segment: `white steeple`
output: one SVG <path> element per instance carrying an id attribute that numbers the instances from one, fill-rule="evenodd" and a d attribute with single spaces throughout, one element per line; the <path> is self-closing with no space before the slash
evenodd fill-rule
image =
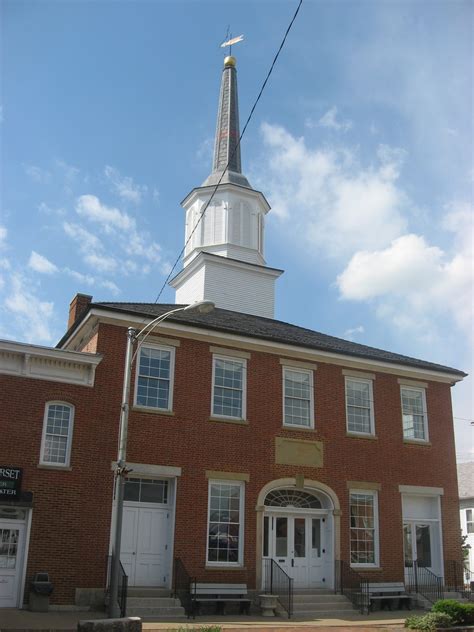
<path id="1" fill-rule="evenodd" d="M 241 161 L 239 140 L 239 126 L 236 63 L 235 57 L 225 57 L 222 77 L 212 172 L 201 187 L 193 189 L 182 203 L 186 213 L 185 243 L 191 237 L 184 254 L 184 268 L 169 284 L 176 289 L 176 303 L 190 303 L 201 300 L 212 300 L 217 307 L 274 318 L 274 281 L 282 274 L 281 270 L 267 267 L 264 258 L 264 230 L 265 216 L 271 208 L 262 193 L 253 189 L 241 171 Z M 224 171 L 221 183 L 200 221 L 203 210 Z"/>

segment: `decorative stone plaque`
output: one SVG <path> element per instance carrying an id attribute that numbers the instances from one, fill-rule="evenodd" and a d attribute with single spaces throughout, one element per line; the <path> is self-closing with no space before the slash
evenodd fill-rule
<path id="1" fill-rule="evenodd" d="M 313 441 L 293 439 L 279 437 L 275 437 L 275 460 L 276 464 L 282 464 L 315 467 L 323 467 L 323 443 L 319 441 Z"/>

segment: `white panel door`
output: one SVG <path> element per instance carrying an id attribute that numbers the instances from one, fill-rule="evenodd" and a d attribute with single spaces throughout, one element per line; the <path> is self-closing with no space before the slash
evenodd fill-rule
<path id="1" fill-rule="evenodd" d="M 128 578 L 129 586 L 166 586 L 168 573 L 170 542 L 170 510 L 156 507 L 157 506 L 143 506 L 137 505 L 124 505 L 124 511 L 121 550 L 121 561 Z"/>
<path id="2" fill-rule="evenodd" d="M 166 586 L 168 552 L 169 512 L 163 509 L 151 508 L 142 508 L 139 513 L 138 534 L 136 553 L 135 585 L 144 586 Z"/>
<path id="3" fill-rule="evenodd" d="M 123 520 L 121 544 L 121 553 L 120 557 L 123 568 L 128 577 L 129 584 L 134 586 L 134 581 L 136 565 L 136 551 L 138 535 L 138 531 L 139 507 L 130 507 L 125 505 L 123 511 Z"/>
<path id="4" fill-rule="evenodd" d="M 16 525 L 11 522 L 0 522 L 0 607 L 16 607 L 18 603 L 18 594 L 21 577 L 24 542 L 25 529 L 24 525 L 20 524 Z"/>

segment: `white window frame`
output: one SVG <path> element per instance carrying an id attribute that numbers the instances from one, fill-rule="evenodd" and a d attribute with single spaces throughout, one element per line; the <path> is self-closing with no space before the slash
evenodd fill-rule
<path id="1" fill-rule="evenodd" d="M 175 371 L 175 347 L 159 344 L 146 342 L 148 343 L 140 346 L 140 348 L 136 358 L 135 367 L 135 376 L 134 397 L 133 401 L 134 407 L 150 410 L 162 411 L 169 412 L 173 412 L 174 377 Z M 137 403 L 140 360 L 142 350 L 146 348 L 170 352 L 170 369 L 169 388 L 168 407 L 164 408 L 151 406 L 144 404 Z"/>
<path id="2" fill-rule="evenodd" d="M 42 435 L 40 453 L 40 464 L 51 467 L 60 468 L 70 468 L 70 462 L 72 442 L 73 433 L 75 408 L 73 404 L 63 401 L 55 400 L 46 402 L 44 411 Z M 45 460 L 45 450 L 47 430 L 47 426 L 49 409 L 51 405 L 59 405 L 68 407 L 70 411 L 70 415 L 68 433 L 67 437 L 65 462 L 61 463 L 53 461 L 49 461 Z"/>
<path id="3" fill-rule="evenodd" d="M 465 510 L 466 524 L 466 533 L 470 535 L 470 534 L 474 534 L 474 510 L 470 508 L 469 508 Z M 471 524 L 471 530 L 468 529 Z M 470 520 L 469 518 L 468 511 L 470 515 Z"/>
<path id="4" fill-rule="evenodd" d="M 403 437 L 404 441 L 416 442 L 421 443 L 429 443 L 428 418 L 426 398 L 426 389 L 422 387 L 418 387 L 406 385 L 401 385 L 400 388 L 401 415 L 402 419 L 402 427 Z M 403 406 L 403 391 L 413 391 L 422 394 L 423 418 L 424 438 L 408 437 L 405 436 L 405 430 L 403 420 L 404 411 Z"/>
<path id="5" fill-rule="evenodd" d="M 314 416 L 314 370 L 305 369 L 289 365 L 282 365 L 282 402 L 283 422 L 283 426 L 290 428 L 314 429 L 315 425 Z M 285 387 L 286 371 L 289 371 L 301 373 L 309 375 L 309 398 L 310 402 L 309 413 L 309 425 L 303 424 L 297 424 L 286 421 L 285 412 Z"/>
<path id="6" fill-rule="evenodd" d="M 212 378 L 211 401 L 211 417 L 236 420 L 245 421 L 247 413 L 246 409 L 247 379 L 247 359 L 235 356 L 229 356 L 217 354 L 213 354 L 212 367 Z M 214 412 L 215 379 L 216 360 L 221 360 L 234 362 L 242 364 L 242 407 L 241 416 L 232 416 Z"/>
<path id="7" fill-rule="evenodd" d="M 351 512 L 351 496 L 354 494 L 361 494 L 373 497 L 374 530 L 374 563 L 354 563 L 350 562 L 350 566 L 353 568 L 380 568 L 380 552 L 379 529 L 378 493 L 376 490 L 364 489 L 349 489 L 349 560 L 351 560 Z"/>
<path id="8" fill-rule="evenodd" d="M 206 550 L 205 567 L 242 567 L 243 565 L 244 554 L 245 514 L 245 481 L 216 479 L 209 479 L 208 484 L 208 506 L 207 517 L 206 540 Z M 211 502 L 211 485 L 220 485 L 218 484 L 229 485 L 234 485 L 240 487 L 239 517 L 240 521 L 239 535 L 238 562 L 229 562 L 209 561 L 209 535 Z"/>
<path id="9" fill-rule="evenodd" d="M 374 407 L 373 384 L 373 380 L 371 379 L 348 376 L 345 376 L 345 395 L 346 417 L 346 430 L 348 434 L 371 436 L 375 436 L 375 422 Z M 350 429 L 349 424 L 349 411 L 347 387 L 349 381 L 363 383 L 369 385 L 369 410 L 370 432 L 364 432 Z"/>

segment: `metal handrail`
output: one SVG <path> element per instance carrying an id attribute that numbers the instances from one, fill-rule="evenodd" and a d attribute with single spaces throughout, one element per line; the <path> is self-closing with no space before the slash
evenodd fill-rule
<path id="1" fill-rule="evenodd" d="M 431 603 L 434 603 L 443 598 L 443 583 L 442 578 L 438 576 L 425 566 L 421 565 L 417 559 L 412 562 L 405 562 L 405 567 L 408 578 L 408 592 L 414 593 L 418 593 Z"/>
<path id="2" fill-rule="evenodd" d="M 180 600 L 182 607 L 183 607 L 188 618 L 192 615 L 194 615 L 192 595 L 191 594 L 191 588 L 193 581 L 184 564 L 180 558 L 175 558 L 174 562 L 173 587 L 174 597 Z"/>
<path id="3" fill-rule="evenodd" d="M 447 588 L 459 593 L 466 599 L 470 599 L 473 591 L 472 587 L 474 583 L 474 573 L 469 570 L 464 564 L 463 562 L 456 560 L 450 560 L 446 562 L 446 574 L 445 583 Z"/>
<path id="4" fill-rule="evenodd" d="M 340 593 L 350 600 L 354 607 L 358 609 L 363 614 L 368 614 L 370 605 L 369 590 L 369 582 L 353 569 L 350 564 L 343 560 L 335 560 L 335 591 Z"/>
<path id="5" fill-rule="evenodd" d="M 273 558 L 268 558 L 264 560 L 264 593 L 275 595 L 283 608 L 287 613 L 290 619 L 293 612 L 293 580 L 279 564 Z"/>
<path id="6" fill-rule="evenodd" d="M 121 618 L 126 616 L 128 590 L 128 578 L 121 562 L 119 560 L 119 572 L 118 585 L 117 602 L 119 606 Z M 112 560 L 112 555 L 106 555 L 105 594 L 110 599 L 110 583 Z"/>

